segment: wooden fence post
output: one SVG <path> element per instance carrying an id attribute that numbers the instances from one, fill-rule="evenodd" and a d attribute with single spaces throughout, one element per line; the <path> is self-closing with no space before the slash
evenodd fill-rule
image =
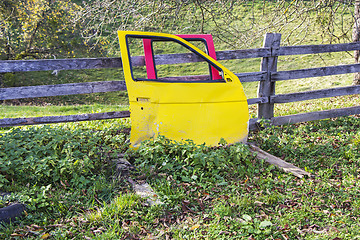
<path id="1" fill-rule="evenodd" d="M 274 104 L 270 102 L 270 96 L 275 94 L 275 82 L 272 82 L 271 77 L 271 73 L 276 72 L 277 70 L 277 62 L 278 56 L 277 58 L 276 53 L 280 46 L 281 34 L 277 33 L 266 33 L 263 46 L 265 48 L 271 48 L 271 57 L 266 57 L 262 58 L 260 71 L 264 71 L 268 73 L 264 81 L 259 81 L 258 92 L 258 97 L 266 97 L 269 101 L 266 103 L 258 103 L 258 119 L 271 119 L 274 115 Z"/>

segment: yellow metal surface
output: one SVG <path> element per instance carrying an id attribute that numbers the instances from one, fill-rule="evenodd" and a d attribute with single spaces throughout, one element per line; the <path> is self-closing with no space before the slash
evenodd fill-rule
<path id="1" fill-rule="evenodd" d="M 249 117 L 247 99 L 244 93 L 243 88 L 238 78 L 230 71 L 196 47 L 190 43 L 179 37 L 169 34 L 144 32 L 126 31 L 118 31 L 124 74 L 129 97 L 131 117 L 131 135 L 130 139 L 132 147 L 138 147 L 142 141 L 151 138 L 162 135 L 174 140 L 180 141 L 190 139 L 199 144 L 205 143 L 207 145 L 217 145 L 221 138 L 225 139 L 228 143 L 245 142 L 248 134 L 248 123 Z M 222 70 L 225 82 L 169 82 L 147 81 L 135 81 L 132 76 L 129 56 L 129 52 L 127 48 L 126 36 L 140 36 L 146 38 L 146 36 L 164 37 L 168 39 L 173 39 L 186 45 L 209 62 Z"/>

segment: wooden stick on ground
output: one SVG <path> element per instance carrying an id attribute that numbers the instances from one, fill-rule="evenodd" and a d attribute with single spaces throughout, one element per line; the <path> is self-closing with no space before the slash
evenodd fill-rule
<path id="1" fill-rule="evenodd" d="M 274 165 L 282 169 L 286 172 L 289 172 L 300 178 L 301 178 L 306 175 L 310 177 L 311 177 L 311 174 L 302 169 L 297 167 L 292 164 L 285 161 L 277 157 L 270 154 L 256 146 L 254 144 L 248 143 L 250 150 L 251 151 L 257 154 L 256 156 L 258 159 L 262 159 L 269 163 Z"/>
<path id="2" fill-rule="evenodd" d="M 127 179 L 131 185 L 136 194 L 140 196 L 142 198 L 146 199 L 147 203 L 151 206 L 160 204 L 164 204 L 159 200 L 159 198 L 157 195 L 148 183 L 144 182 L 146 183 L 139 184 L 130 178 Z"/>

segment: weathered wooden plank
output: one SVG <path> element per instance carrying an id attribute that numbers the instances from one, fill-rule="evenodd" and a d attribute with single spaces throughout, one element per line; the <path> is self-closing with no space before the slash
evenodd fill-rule
<path id="1" fill-rule="evenodd" d="M 222 51 L 218 51 L 216 52 L 217 60 L 223 60 L 242 59 L 253 58 L 270 57 L 271 55 L 271 48 L 269 47 L 263 47 L 265 48 L 250 49 L 236 50 Z"/>
<path id="2" fill-rule="evenodd" d="M 287 46 L 281 47 L 275 51 L 276 56 L 289 55 L 310 54 L 325 53 L 330 52 L 351 51 L 356 50 L 360 50 L 360 43 L 345 43 L 343 44 L 337 44 L 315 45 L 309 45 L 291 46 Z"/>
<path id="3" fill-rule="evenodd" d="M 220 51 L 216 52 L 217 60 L 222 60 L 243 59 L 250 58 L 267 57 L 271 56 L 271 48 L 259 48 L 257 49 L 232 50 L 226 51 Z M 205 60 L 196 54 L 192 53 L 183 53 L 179 54 L 171 54 L 155 55 L 154 57 L 156 65 L 175 64 L 183 63 L 198 62 L 202 62 Z"/>
<path id="4" fill-rule="evenodd" d="M 4 88 L 0 88 L 0 100 L 5 100 L 27 98 L 45 97 L 52 96 L 83 94 L 96 93 L 103 92 L 122 91 L 126 91 L 126 86 L 125 81 L 104 81 L 100 82 L 74 83 L 66 84 L 48 85 L 30 86 L 22 87 Z M 259 81 L 263 79 L 264 73 L 249 73 L 241 74 L 237 74 L 242 82 Z M 207 79 L 209 76 L 195 76 L 196 80 Z M 182 80 L 187 79 L 185 75 L 185 77 L 181 77 Z"/>
<path id="5" fill-rule="evenodd" d="M 119 118 L 126 118 L 130 117 L 130 111 L 119 111 L 117 112 L 94 113 L 90 114 L 73 115 L 61 116 L 47 116 L 43 117 L 21 118 L 8 118 L 0 119 L 0 127 L 20 126 L 27 125 L 45 124 L 54 123 L 71 122 L 84 121 L 99 120 Z"/>
<path id="6" fill-rule="evenodd" d="M 286 172 L 289 172 L 300 178 L 304 177 L 302 176 L 307 176 L 311 177 L 311 174 L 300 168 L 296 167 L 296 166 L 281 159 L 261 149 L 253 144 L 249 143 L 248 143 L 250 151 L 251 151 L 256 154 L 256 158 L 261 159 L 282 169 Z"/>
<path id="7" fill-rule="evenodd" d="M 184 53 L 180 54 L 172 54 L 156 55 L 154 56 L 155 64 L 158 65 L 175 64 L 184 63 L 197 62 L 201 62 L 205 61 L 204 59 L 196 54 L 192 53 Z"/>
<path id="8" fill-rule="evenodd" d="M 126 90 L 126 86 L 125 81 L 105 81 L 101 82 L 97 82 L 75 83 L 68 84 L 48 85 L 30 86 L 22 87 L 4 88 L 0 88 L 0 100 L 18 99 L 25 98 L 45 97 L 52 96 L 68 95 L 81 94 L 96 93 L 103 92 L 122 91 Z"/>
<path id="9" fill-rule="evenodd" d="M 38 71 L 57 70 L 95 69 L 108 68 L 121 68 L 122 66 L 121 58 L 76 58 L 72 59 L 52 59 L 30 60 L 4 60 L 0 61 L 0 73 L 13 72 Z M 241 50 L 221 51 L 217 52 L 217 56 L 218 60 L 242 59 L 247 58 L 254 58 L 272 55 L 270 49 L 266 48 L 260 48 L 258 49 L 249 49 Z M 193 53 L 183 53 L 181 54 L 176 54 L 156 55 L 154 56 L 156 64 L 160 65 L 167 64 L 173 64 L 205 61 L 200 57 Z M 132 59 L 132 66 L 144 66 L 145 64 L 144 56 L 134 56 Z"/>
<path id="10" fill-rule="evenodd" d="M 259 82 L 258 93 L 258 97 L 263 97 L 267 98 L 270 96 L 275 94 L 275 82 L 271 81 L 272 74 L 269 74 L 277 71 L 277 57 L 266 57 L 262 58 L 261 65 L 261 71 L 267 72 L 267 78 L 263 81 Z M 258 109 L 258 114 L 259 118 L 269 119 L 273 117 L 274 108 L 274 104 L 270 102 L 265 103 L 260 103 Z M 281 34 L 267 33 L 264 40 L 264 48 L 277 48 L 280 46 Z"/>
<path id="11" fill-rule="evenodd" d="M 270 102 L 275 103 L 285 103 L 301 101 L 315 99 L 331 97 L 347 95 L 358 94 L 360 93 L 360 85 L 355 85 L 357 86 L 352 86 L 335 88 L 319 90 L 310 91 L 304 92 L 300 92 L 288 94 L 275 95 L 270 97 Z"/>
<path id="12" fill-rule="evenodd" d="M 258 122 L 260 120 L 257 118 L 251 118 L 253 119 L 249 119 L 249 131 L 255 131 L 260 130 Z"/>
<path id="13" fill-rule="evenodd" d="M 316 77 L 344 74 L 351 73 L 360 72 L 360 64 L 351 64 L 349 65 L 331 66 L 327 67 L 313 68 L 296 70 L 286 71 L 282 71 L 271 73 L 271 77 L 272 81 L 277 81 L 286 80 Z"/>
<path id="14" fill-rule="evenodd" d="M 118 68 L 122 66 L 121 58 L 81 58 L 79 59 L 52 59 L 30 60 L 6 60 L 0 61 L 0 73 L 11 72 L 41 71 L 54 70 L 66 70 L 87 69 L 110 68 Z M 134 57 L 134 65 L 145 65 L 144 57 Z"/>
<path id="15" fill-rule="evenodd" d="M 255 72 L 241 73 L 237 73 L 235 74 L 239 79 L 242 82 L 248 82 L 263 81 L 267 78 L 268 74 L 268 73 L 264 71 L 259 71 L 261 72 Z"/>
<path id="16" fill-rule="evenodd" d="M 17 218 L 20 218 L 25 211 L 26 209 L 26 205 L 21 203 L 17 203 L 1 208 L 0 209 L 0 223 L 8 223 L 12 221 L 16 221 Z"/>
<path id="17" fill-rule="evenodd" d="M 282 125 L 298 123 L 318 120 L 330 118 L 360 114 L 360 106 L 356 106 L 354 107 L 350 107 L 346 108 L 336 109 L 321 111 L 306 113 L 291 115 L 286 116 L 274 117 L 271 121 L 273 125 Z"/>
<path id="18" fill-rule="evenodd" d="M 142 198 L 151 206 L 156 205 L 163 204 L 163 202 L 161 202 L 158 196 L 148 183 L 144 182 L 142 182 L 139 184 L 133 180 L 129 177 L 127 180 L 131 185 L 133 190 L 135 191 L 135 194 Z"/>
<path id="19" fill-rule="evenodd" d="M 0 73 L 11 72 L 34 71 L 59 70 L 91 69 L 108 68 L 118 68 L 122 67 L 121 58 L 82 58 L 78 59 L 53 59 L 31 60 L 6 60 L 0 61 Z M 345 44 L 310 45 L 297 46 L 275 47 L 272 49 L 269 47 L 254 49 L 232 50 L 228 51 L 220 51 L 216 52 L 218 60 L 222 60 L 241 59 L 288 55 L 307 54 L 311 54 L 329 52 L 360 50 L 360 43 L 347 43 Z M 155 64 L 170 64 L 196 62 L 203 61 L 203 59 L 192 53 L 187 53 L 183 54 L 155 55 Z M 131 58 L 133 66 L 145 66 L 144 56 L 135 56 Z"/>
<path id="20" fill-rule="evenodd" d="M 262 97 L 260 98 L 256 98 L 248 99 L 247 101 L 249 106 L 250 105 L 261 103 L 265 103 L 268 102 L 268 98 Z"/>

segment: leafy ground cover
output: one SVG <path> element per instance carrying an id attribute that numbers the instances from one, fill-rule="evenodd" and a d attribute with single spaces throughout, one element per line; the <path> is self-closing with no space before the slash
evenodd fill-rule
<path id="1" fill-rule="evenodd" d="M 146 142 L 137 151 L 128 149 L 128 132 L 129 122 L 121 120 L 2 129 L 0 135 L 0 208 L 18 201 L 27 205 L 26 213 L 14 222 L 0 224 L 0 239 L 334 239 L 359 239 L 360 193 L 359 182 L 359 117 L 348 117 L 280 127 L 273 127 L 251 135 L 249 139 L 265 150 L 314 174 L 313 178 L 299 179 L 255 158 L 243 144 L 228 145 L 223 141 L 216 147 L 208 147 L 190 142 L 178 143 L 161 138 Z M 115 92 L 103 94 L 93 94 L 7 101 L 0 107 L 0 117 L 23 117 L 125 110 L 128 99 L 125 93 Z M 6 87 L 114 80 L 124 80 L 121 69 L 59 71 L 57 75 L 46 72 L 8 73 L 3 75 L 2 86 Z M 278 59 L 278 71 L 314 67 L 318 67 L 353 63 L 353 58 L 347 53 L 333 53 L 301 56 L 283 56 Z M 276 84 L 276 93 L 287 93 L 351 85 L 352 75 L 343 75 L 282 82 Z M 276 116 L 340 107 L 358 105 L 358 96 L 336 98 L 277 105 L 275 111 Z M 147 181 L 156 192 L 162 204 L 150 207 L 146 200 L 135 195 L 125 177 L 141 182 Z M 259 71 L 260 59 L 246 59 L 221 62 L 235 73 Z M 115 163 L 123 155 L 136 167 L 128 176 L 119 176 L 115 169 Z M 314 27 L 302 44 L 319 44 L 327 41 L 318 35 L 318 29 Z M 256 97 L 257 83 L 247 83 L 243 85 L 248 98 Z M 215 45 L 216 50 L 226 50 L 229 46 L 218 40 Z M 260 40 L 247 48 L 261 48 Z M 256 118 L 256 107 L 251 106 L 251 116 Z M 289 45 L 284 34 L 282 45 Z M 300 30 L 296 42 L 304 37 Z M 294 20 L 290 29 L 298 29 Z M 120 56 L 117 45 L 114 56 Z M 250 13 L 244 21 L 250 23 Z M 165 66 L 170 70 L 178 71 L 171 66 Z M 263 14 L 260 7 L 258 14 Z"/>
<path id="2" fill-rule="evenodd" d="M 228 145 L 224 141 L 214 148 L 194 144 L 190 141 L 178 143 L 162 137 L 145 143 L 137 150 L 128 150 L 127 143 L 129 123 L 122 120 L 104 121 L 96 123 L 62 124 L 47 126 L 13 128 L 2 131 L 0 139 L 1 156 L 0 169 L 1 191 L 11 193 L 0 198 L 0 206 L 5 206 L 14 201 L 20 201 L 27 205 L 26 215 L 15 221 L 0 225 L 0 238 L 7 239 L 200 239 L 360 239 L 360 189 L 359 184 L 360 120 L 359 116 L 353 116 L 279 127 L 272 127 L 250 135 L 249 140 L 267 151 L 312 173 L 313 178 L 299 179 L 255 158 L 245 145 L 239 144 Z M 125 177 L 116 175 L 114 164 L 119 155 L 124 156 L 137 167 L 128 175 L 134 180 L 140 182 L 146 181 L 152 186 L 162 203 L 154 206 L 149 206 L 146 200 L 134 195 Z"/>

